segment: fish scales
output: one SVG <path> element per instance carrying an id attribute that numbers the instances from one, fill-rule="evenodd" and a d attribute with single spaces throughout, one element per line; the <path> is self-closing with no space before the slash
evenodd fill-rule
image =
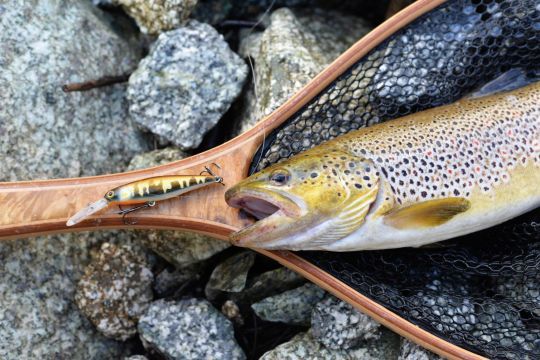
<path id="1" fill-rule="evenodd" d="M 254 225 L 233 234 L 232 238 L 239 245 L 276 249 L 345 251 L 368 250 L 424 245 L 477 231 L 503 222 L 540 206 L 540 81 L 519 89 L 482 98 L 468 99 L 348 133 L 272 166 L 248 178 L 227 191 L 226 198 L 230 205 L 243 208 L 261 220 Z"/>
<path id="2" fill-rule="evenodd" d="M 512 173 L 517 167 L 539 166 L 540 162 L 540 84 L 513 92 L 511 96 L 504 94 L 472 101 L 463 101 L 440 109 L 402 118 L 399 122 L 389 122 L 354 132 L 322 146 L 329 148 L 339 148 L 374 161 L 386 180 L 390 183 L 392 192 L 399 205 L 426 200 L 450 197 L 470 197 L 474 189 L 489 196 L 499 185 L 510 182 Z M 370 171 L 362 176 L 370 176 Z"/>

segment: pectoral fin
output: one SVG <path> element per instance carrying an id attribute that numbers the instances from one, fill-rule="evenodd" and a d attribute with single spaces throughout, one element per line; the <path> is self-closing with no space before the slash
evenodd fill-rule
<path id="1" fill-rule="evenodd" d="M 458 214 L 467 211 L 470 207 L 470 201 L 464 198 L 456 197 L 442 199 L 425 201 L 391 211 L 385 215 L 384 220 L 385 224 L 400 229 L 433 227 L 443 224 L 451 219 Z"/>

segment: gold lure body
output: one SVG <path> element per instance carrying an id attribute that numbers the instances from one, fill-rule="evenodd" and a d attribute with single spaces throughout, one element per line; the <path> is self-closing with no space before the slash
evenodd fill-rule
<path id="1" fill-rule="evenodd" d="M 216 183 L 223 184 L 223 178 L 214 174 L 207 166 L 200 175 L 178 175 L 162 176 L 147 178 L 122 185 L 108 191 L 103 198 L 89 205 L 72 216 L 67 222 L 67 226 L 73 226 L 91 215 L 111 205 L 117 205 L 146 204 L 135 208 L 119 211 L 118 214 L 126 215 L 131 212 L 147 207 L 154 206 L 156 202 L 173 198 L 194 190 Z M 206 172 L 209 175 L 201 175 Z"/>

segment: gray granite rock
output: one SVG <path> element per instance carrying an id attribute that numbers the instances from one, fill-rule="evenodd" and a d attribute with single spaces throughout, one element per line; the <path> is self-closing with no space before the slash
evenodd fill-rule
<path id="1" fill-rule="evenodd" d="M 82 1 L 32 0 L 22 2 L 10 0 L 0 4 L 0 42 L 2 48 L 0 54 L 0 147 L 2 154 L 0 165 L 0 180 L 12 181 L 41 178 L 72 177 L 120 171 L 134 154 L 147 148 L 146 141 L 132 124 L 125 99 L 125 85 L 116 85 L 80 93 L 65 93 L 60 89 L 63 84 L 100 78 L 106 75 L 117 75 L 130 71 L 135 67 L 139 59 L 139 51 L 130 47 L 128 41 L 119 36 L 100 15 L 100 10 L 94 8 L 90 2 Z"/>
<path id="2" fill-rule="evenodd" d="M 232 256 L 216 266 L 211 275 L 206 286 L 205 291 L 206 296 L 211 300 L 217 297 L 217 295 L 224 292 L 231 293 L 237 293 L 241 291 L 245 288 L 248 273 L 254 263 L 255 257 L 255 253 L 248 251 L 244 251 L 240 253 Z"/>
<path id="3" fill-rule="evenodd" d="M 148 360 L 148 358 L 142 355 L 132 355 L 134 356 L 127 357 L 123 360 Z"/>
<path id="4" fill-rule="evenodd" d="M 327 347 L 334 349 L 346 349 L 356 347 L 365 340 L 378 339 L 381 335 L 380 328 L 380 324 L 376 322 L 347 303 L 329 294 L 326 298 L 316 304 L 312 314 L 311 320 L 313 336 Z"/>
<path id="5" fill-rule="evenodd" d="M 88 265 L 84 274 L 78 284 L 75 296 L 75 302 L 81 311 L 96 327 L 105 336 L 118 340 L 126 340 L 136 334 L 137 321 L 141 315 L 148 307 L 153 298 L 152 287 L 153 275 L 143 254 L 137 252 L 130 246 L 124 246 L 118 247 L 108 242 L 101 245 L 99 256 Z"/>
<path id="6" fill-rule="evenodd" d="M 175 231 L 151 231 L 146 233 L 146 236 L 142 236 L 141 240 L 143 244 L 154 251 L 176 267 L 181 268 L 203 261 L 231 246 L 228 242 L 221 240 L 217 240 L 207 236 L 189 232 Z"/>
<path id="7" fill-rule="evenodd" d="M 240 53 L 245 57 L 252 57 L 255 70 L 254 84 L 251 84 L 246 97 L 244 112 L 241 119 L 238 132 L 245 132 L 259 120 L 273 111 L 320 72 L 326 66 L 351 45 L 370 30 L 365 21 L 359 18 L 345 15 L 331 11 L 310 10 L 294 11 L 284 7 L 273 12 L 270 19 L 270 26 L 261 34 L 256 33 L 244 38 L 240 47 Z"/>
<path id="8" fill-rule="evenodd" d="M 295 289 L 289 290 L 277 295 L 266 298 L 256 303 L 251 306 L 255 313 L 263 320 L 275 322 L 282 322 L 288 324 L 309 326 L 311 321 L 311 315 L 314 305 L 324 297 L 325 293 L 321 288 L 311 283 L 307 283 L 302 286 Z"/>
<path id="9" fill-rule="evenodd" d="M 329 349 L 313 338 L 312 333 L 308 332 L 299 334 L 289 341 L 264 354 L 259 360 L 304 360 L 308 359 L 313 360 L 354 360 L 358 359 L 367 360 L 396 359 L 398 353 L 397 350 L 399 346 L 399 338 L 394 334 L 390 332 L 385 332 L 383 337 L 378 341 L 373 341 L 355 349 Z"/>
<path id="10" fill-rule="evenodd" d="M 242 292 L 230 294 L 230 298 L 239 303 L 253 303 L 261 300 L 269 296 L 277 294 L 297 287 L 301 285 L 305 282 L 305 278 L 293 271 L 284 267 L 280 267 L 280 268 L 263 273 L 254 278 Z"/>
<path id="11" fill-rule="evenodd" d="M 240 57 L 233 53 L 221 35 L 209 25 L 192 20 L 184 27 L 161 34 L 146 58 L 141 61 L 138 68 L 129 78 L 128 97 L 130 104 L 130 112 L 136 122 L 156 134 L 165 138 L 183 149 L 191 149 L 199 146 L 205 133 L 213 127 L 228 109 L 233 101 L 239 94 L 247 75 L 247 66 Z"/>
<path id="12" fill-rule="evenodd" d="M 177 28 L 184 24 L 193 9 L 197 3 L 197 0 L 112 0 L 117 5 L 121 5 L 128 14 L 134 18 L 143 33 L 156 35 L 163 32 Z"/>
<path id="13" fill-rule="evenodd" d="M 173 147 L 168 147 L 161 149 L 155 150 L 140 154 L 138 154 L 132 158 L 128 166 L 127 170 L 134 170 L 143 169 L 156 166 L 162 165 L 188 157 L 188 154 L 177 148 Z"/>
<path id="14" fill-rule="evenodd" d="M 98 233 L 68 234 L 51 237 L 44 237 L 0 242 L 0 349 L 0 358 L 4 360 L 33 359 L 112 359 L 121 357 L 124 352 L 124 344 L 106 338 L 97 332 L 95 328 L 78 310 L 73 300 L 76 284 L 90 260 L 90 247 L 100 241 L 113 236 L 108 232 Z"/>
<path id="15" fill-rule="evenodd" d="M 244 359 L 245 355 L 234 339 L 234 333 L 232 325 L 227 319 L 206 300 L 192 299 L 186 299 L 175 302 L 170 302 L 159 300 L 153 303 L 139 322 L 138 329 L 145 348 L 159 353 L 167 359 Z"/>
<path id="16" fill-rule="evenodd" d="M 402 338 L 401 341 L 400 350 L 398 360 L 441 360 L 444 359 L 435 354 L 404 338 Z"/>

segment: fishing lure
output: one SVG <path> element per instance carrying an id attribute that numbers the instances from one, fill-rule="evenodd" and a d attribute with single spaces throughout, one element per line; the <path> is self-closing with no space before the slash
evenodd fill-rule
<path id="1" fill-rule="evenodd" d="M 205 166 L 204 170 L 198 175 L 182 175 L 160 176 L 148 178 L 125 184 L 110 190 L 105 194 L 103 198 L 87 206 L 68 219 L 66 226 L 72 226 L 80 222 L 91 215 L 111 205 L 118 205 L 121 209 L 116 213 L 125 217 L 126 215 L 135 211 L 155 206 L 156 202 L 176 197 L 187 192 L 210 185 L 214 183 L 225 185 L 222 177 L 215 174 L 210 168 Z M 128 205 L 130 204 L 143 204 L 129 209 L 122 209 L 120 205 Z M 217 164 L 213 163 L 218 169 L 222 168 Z"/>

